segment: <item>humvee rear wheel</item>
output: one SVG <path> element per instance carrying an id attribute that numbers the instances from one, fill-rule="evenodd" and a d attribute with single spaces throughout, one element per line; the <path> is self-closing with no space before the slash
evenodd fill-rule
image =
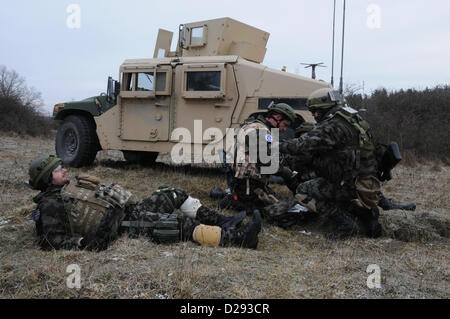
<path id="1" fill-rule="evenodd" d="M 154 152 L 132 151 L 122 151 L 125 159 L 127 162 L 135 164 L 139 164 L 145 166 L 149 166 L 155 163 L 159 153 L 158 152 Z"/>
<path id="2" fill-rule="evenodd" d="M 77 167 L 90 165 L 94 160 L 99 149 L 99 143 L 94 124 L 87 117 L 78 115 L 71 115 L 66 117 L 57 132 L 55 145 L 57 156 L 61 158 L 64 163 L 70 166 Z"/>

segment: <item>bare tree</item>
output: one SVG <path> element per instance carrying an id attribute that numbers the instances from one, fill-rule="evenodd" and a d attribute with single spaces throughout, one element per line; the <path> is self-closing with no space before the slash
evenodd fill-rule
<path id="1" fill-rule="evenodd" d="M 4 66 L 0 66 L 0 97 L 10 100 L 15 101 L 27 107 L 37 110 L 43 105 L 43 101 L 40 92 L 38 92 L 32 87 L 27 86 L 24 78 L 20 76 L 17 72 L 13 70 L 9 70 Z"/>

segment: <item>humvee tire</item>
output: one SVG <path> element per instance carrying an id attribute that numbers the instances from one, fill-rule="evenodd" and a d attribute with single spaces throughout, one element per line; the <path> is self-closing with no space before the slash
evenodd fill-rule
<path id="1" fill-rule="evenodd" d="M 130 163 L 135 164 L 139 164 L 143 166 L 149 166 L 155 163 L 156 160 L 159 154 L 158 152 L 154 152 L 134 151 L 125 151 L 124 149 L 123 153 L 125 160 Z"/>
<path id="2" fill-rule="evenodd" d="M 71 115 L 66 117 L 57 132 L 56 141 L 55 145 L 57 156 L 62 159 L 63 163 L 73 167 L 80 167 L 90 165 L 95 159 L 97 153 L 100 148 L 95 126 L 92 120 L 82 115 Z"/>

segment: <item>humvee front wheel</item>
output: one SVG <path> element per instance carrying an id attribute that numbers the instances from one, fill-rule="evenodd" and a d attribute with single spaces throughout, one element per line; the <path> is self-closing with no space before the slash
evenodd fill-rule
<path id="1" fill-rule="evenodd" d="M 155 163 L 159 153 L 158 152 L 154 152 L 132 151 L 125 151 L 124 149 L 123 153 L 125 160 L 130 163 L 143 165 L 144 166 L 149 166 Z"/>
<path id="2" fill-rule="evenodd" d="M 66 117 L 57 132 L 55 145 L 57 156 L 61 158 L 64 163 L 73 167 L 80 167 L 90 165 L 94 160 L 99 149 L 99 143 L 94 124 L 92 122 L 89 118 L 79 115 L 71 115 Z"/>

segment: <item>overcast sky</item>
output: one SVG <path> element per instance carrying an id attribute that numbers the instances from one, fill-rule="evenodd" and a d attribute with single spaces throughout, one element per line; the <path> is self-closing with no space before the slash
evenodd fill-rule
<path id="1" fill-rule="evenodd" d="M 312 72 L 299 63 L 324 62 L 327 68 L 317 68 L 317 77 L 329 82 L 331 77 L 331 64 L 333 0 L 300 0 L 294 1 L 274 0 L 240 0 L 140 1 L 136 0 L 120 1 L 93 0 L 49 1 L 2 0 L 0 15 L 0 64 L 15 70 L 26 79 L 28 85 L 41 92 L 46 105 L 44 109 L 49 112 L 53 105 L 59 102 L 82 99 L 105 91 L 107 78 L 110 74 L 117 80 L 120 63 L 129 58 L 152 58 L 158 27 L 174 32 L 173 50 L 178 37 L 177 32 L 179 24 L 224 17 L 229 17 L 254 26 L 270 33 L 264 65 L 278 69 L 286 65 L 287 71 L 310 77 Z M 450 84 L 450 0 L 373 0 L 348 0 L 346 10 L 344 58 L 344 83 L 360 86 L 360 93 L 364 82 L 364 92 L 369 93 L 380 86 L 394 91 L 405 87 L 422 89 L 440 84 Z M 343 0 L 336 0 L 335 87 L 339 84 L 340 71 Z M 80 8 L 79 29 L 73 8 Z"/>

